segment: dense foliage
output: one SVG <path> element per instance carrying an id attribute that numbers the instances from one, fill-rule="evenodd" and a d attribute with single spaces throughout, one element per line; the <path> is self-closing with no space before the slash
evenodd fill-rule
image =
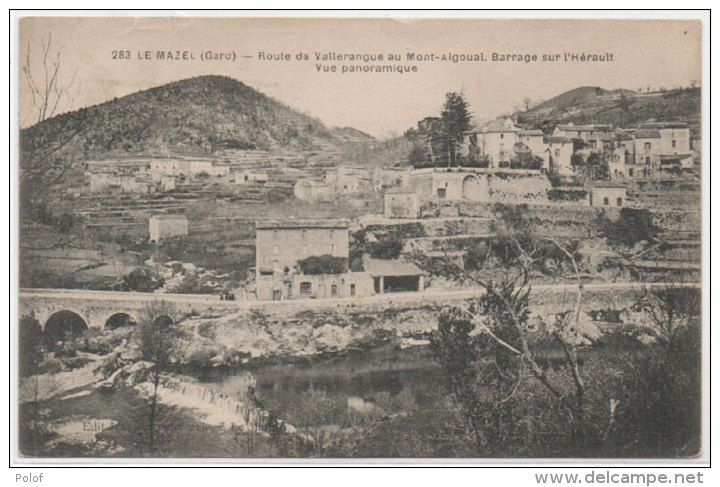
<path id="1" fill-rule="evenodd" d="M 308 275 L 333 274 L 342 274 L 348 271 L 349 266 L 348 262 L 348 258 L 329 255 L 322 255 L 318 256 L 310 256 L 297 262 L 302 273 Z"/>
<path id="2" fill-rule="evenodd" d="M 643 208 L 639 209 L 626 207 L 621 209 L 619 219 L 615 221 L 608 219 L 606 215 L 602 214 L 598 217 L 596 222 L 601 234 L 613 243 L 620 244 L 632 247 L 637 243 L 641 241 L 646 241 L 651 242 L 655 240 L 659 232 L 658 227 L 653 223 L 651 211 Z"/>

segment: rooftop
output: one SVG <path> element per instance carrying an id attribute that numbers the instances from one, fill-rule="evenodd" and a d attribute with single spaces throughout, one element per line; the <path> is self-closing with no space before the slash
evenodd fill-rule
<path id="1" fill-rule="evenodd" d="M 166 220 L 164 221 L 173 220 L 187 220 L 187 219 L 186 215 L 178 214 L 159 214 L 157 215 L 153 215 L 149 218 L 151 219 L 160 220 Z"/>
<path id="2" fill-rule="evenodd" d="M 495 120 L 489 123 L 483 128 L 483 132 L 517 132 L 521 130 L 509 119 L 504 120 Z"/>
<path id="3" fill-rule="evenodd" d="M 544 138 L 544 142 L 547 143 L 562 143 L 560 144 L 572 143 L 572 140 L 567 137 L 563 136 L 545 136 Z"/>
<path id="4" fill-rule="evenodd" d="M 681 122 L 655 122 L 653 123 L 645 123 L 640 125 L 640 129 L 671 129 L 675 128 L 680 129 L 684 129 L 688 128 L 688 124 Z"/>
<path id="5" fill-rule="evenodd" d="M 645 129 L 641 130 L 638 130 L 635 135 L 636 140 L 637 139 L 654 138 L 661 138 L 661 137 L 660 133 L 656 130 L 652 130 Z"/>
<path id="6" fill-rule="evenodd" d="M 610 181 L 594 181 L 590 183 L 591 188 L 592 187 L 599 188 L 610 188 L 625 189 L 626 187 L 624 185 Z"/>
<path id="7" fill-rule="evenodd" d="M 268 220 L 264 221 L 256 221 L 256 230 L 283 229 L 309 229 L 313 228 L 320 229 L 347 229 L 350 227 L 345 223 L 336 221 L 314 220 L 285 220 L 281 221 L 277 220 Z"/>
<path id="8" fill-rule="evenodd" d="M 386 190 L 384 194 L 414 194 L 415 190 L 411 188 L 399 187 L 393 187 Z"/>
<path id="9" fill-rule="evenodd" d="M 363 265 L 365 272 L 367 272 L 373 277 L 396 276 L 417 276 L 422 275 L 422 271 L 413 263 L 394 260 L 378 259 L 366 257 L 363 260 Z"/>
<path id="10" fill-rule="evenodd" d="M 560 124 L 556 126 L 562 130 L 585 131 L 612 131 L 612 125 L 608 124 L 595 124 L 579 125 L 575 125 L 572 123 L 567 124 Z"/>

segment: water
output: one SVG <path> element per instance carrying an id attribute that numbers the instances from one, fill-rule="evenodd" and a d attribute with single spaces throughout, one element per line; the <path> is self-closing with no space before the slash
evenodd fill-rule
<path id="1" fill-rule="evenodd" d="M 363 409 L 363 405 L 381 403 L 387 409 L 389 401 L 394 413 L 410 407 L 414 410 L 436 408 L 438 402 L 444 395 L 439 367 L 428 347 L 424 346 L 401 349 L 390 345 L 367 351 L 350 352 L 334 357 L 309 357 L 292 363 L 259 365 L 240 370 L 219 372 L 215 371 L 201 374 L 199 379 L 209 387 L 233 397 L 242 397 L 246 388 L 246 372 L 250 372 L 256 380 L 255 389 L 256 396 L 264 407 L 277 415 L 290 421 L 308 401 L 308 394 L 320 394 L 337 409 L 340 416 L 349 409 Z"/>

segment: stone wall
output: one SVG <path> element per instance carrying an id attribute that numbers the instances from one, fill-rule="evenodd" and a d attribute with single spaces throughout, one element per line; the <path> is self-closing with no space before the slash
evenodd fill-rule
<path id="1" fill-rule="evenodd" d="M 509 203 L 545 203 L 548 202 L 547 193 L 551 188 L 550 182 L 544 174 L 509 174 L 499 173 L 491 176 L 489 182 L 489 189 L 491 201 Z"/>

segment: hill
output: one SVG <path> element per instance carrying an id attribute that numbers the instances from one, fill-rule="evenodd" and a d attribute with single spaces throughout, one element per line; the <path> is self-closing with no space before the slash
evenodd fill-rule
<path id="1" fill-rule="evenodd" d="M 361 134 L 346 128 L 336 134 L 314 118 L 304 115 L 232 78 L 219 76 L 202 76 L 171 83 L 52 118 L 21 131 L 23 155 L 30 155 L 41 148 L 63 144 L 62 153 L 80 158 L 158 154 L 211 154 L 222 148 L 264 150 L 279 147 L 300 150 L 311 150 L 331 144 L 342 144 L 346 138 L 357 139 Z"/>
<path id="2" fill-rule="evenodd" d="M 364 143 L 372 141 L 374 138 L 368 134 L 357 129 L 350 127 L 340 127 L 331 129 L 332 134 L 341 141 L 349 143 Z"/>
<path id="3" fill-rule="evenodd" d="M 514 113 L 518 123 L 535 126 L 549 132 L 556 124 L 572 122 L 576 124 L 595 123 L 609 123 L 619 127 L 634 127 L 643 122 L 658 121 L 687 122 L 694 134 L 699 133 L 701 114 L 701 95 L 700 88 L 684 88 L 643 93 L 626 90 L 606 90 L 599 87 L 579 87 L 536 105 L 528 110 Z"/>

